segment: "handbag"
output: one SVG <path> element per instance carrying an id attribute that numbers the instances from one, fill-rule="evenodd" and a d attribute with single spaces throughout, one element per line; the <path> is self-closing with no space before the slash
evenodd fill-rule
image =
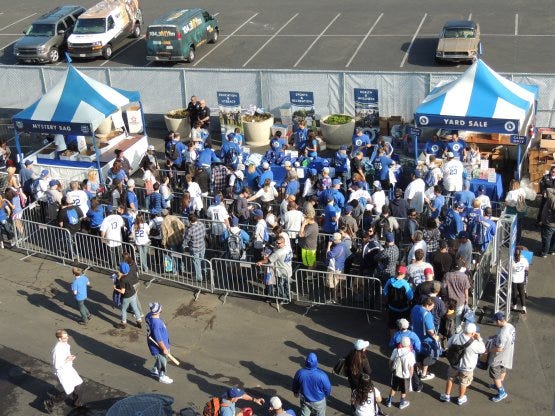
<path id="1" fill-rule="evenodd" d="M 333 368 L 334 375 L 335 374 L 341 376 L 347 377 L 348 376 L 347 371 L 346 358 L 339 358 L 339 359 Z"/>
<path id="2" fill-rule="evenodd" d="M 164 269 L 166 273 L 170 273 L 173 272 L 173 262 L 172 257 L 168 255 L 164 255 Z"/>

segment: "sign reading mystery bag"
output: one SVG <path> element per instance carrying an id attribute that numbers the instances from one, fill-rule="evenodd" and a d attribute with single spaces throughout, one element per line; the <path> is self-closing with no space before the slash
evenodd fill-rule
<path id="1" fill-rule="evenodd" d="M 379 130 L 379 120 L 378 97 L 378 89 L 367 89 L 355 88 L 354 91 L 355 113 L 355 126 L 365 129 L 368 128 L 374 128 Z"/>
<path id="2" fill-rule="evenodd" d="M 220 123 L 222 127 L 231 128 L 240 127 L 242 126 L 241 115 L 240 96 L 238 92 L 217 92 L 217 98 L 219 113 Z"/>
<path id="3" fill-rule="evenodd" d="M 298 124 L 299 121 L 304 120 L 308 126 L 315 124 L 314 97 L 314 93 L 311 91 L 289 91 L 292 115 L 294 124 Z"/>

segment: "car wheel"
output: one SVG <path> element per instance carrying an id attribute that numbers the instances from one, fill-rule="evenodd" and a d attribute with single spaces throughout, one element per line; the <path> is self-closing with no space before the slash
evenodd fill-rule
<path id="1" fill-rule="evenodd" d="M 190 63 L 194 61 L 195 57 L 195 51 L 193 47 L 190 47 L 187 56 L 187 61 Z"/>
<path id="2" fill-rule="evenodd" d="M 443 60 L 441 58 L 435 57 L 435 60 L 436 64 L 440 65 L 443 64 Z"/>
<path id="3" fill-rule="evenodd" d="M 217 29 L 215 29 L 212 35 L 212 39 L 211 39 L 210 43 L 216 43 L 219 37 L 219 30 Z"/>
<path id="4" fill-rule="evenodd" d="M 103 58 L 107 60 L 111 58 L 112 54 L 113 53 L 111 44 L 107 44 L 102 51 L 102 54 Z"/>
<path id="5" fill-rule="evenodd" d="M 59 58 L 59 52 L 57 48 L 56 47 L 52 47 L 49 51 L 48 56 L 49 60 L 51 63 L 55 63 L 58 62 Z"/>
<path id="6" fill-rule="evenodd" d="M 133 27 L 132 37 L 135 38 L 139 38 L 141 34 L 141 26 L 139 24 L 135 24 L 134 29 Z"/>

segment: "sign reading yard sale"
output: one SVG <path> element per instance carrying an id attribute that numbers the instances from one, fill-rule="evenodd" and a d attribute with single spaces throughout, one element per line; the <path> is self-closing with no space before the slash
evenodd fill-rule
<path id="1" fill-rule="evenodd" d="M 449 116 L 426 114 L 420 114 L 416 113 L 415 118 L 416 124 L 421 127 L 442 127 L 452 129 L 470 130 L 475 131 L 492 132 L 496 132 L 508 134 L 517 134 L 519 127 L 519 120 L 514 120 L 474 117 Z"/>

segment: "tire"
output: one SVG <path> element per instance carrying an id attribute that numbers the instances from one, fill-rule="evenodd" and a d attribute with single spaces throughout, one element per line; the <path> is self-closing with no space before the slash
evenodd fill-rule
<path id="1" fill-rule="evenodd" d="M 141 28 L 140 24 L 136 23 L 133 29 L 132 36 L 134 38 L 139 38 L 141 35 Z"/>
<path id="2" fill-rule="evenodd" d="M 217 29 L 215 29 L 213 33 L 212 38 L 210 41 L 210 43 L 214 43 L 213 44 L 217 42 L 219 38 L 219 30 Z"/>
<path id="3" fill-rule="evenodd" d="M 60 58 L 59 52 L 57 48 L 56 47 L 52 47 L 49 51 L 48 54 L 49 62 L 52 63 L 57 63 Z"/>
<path id="4" fill-rule="evenodd" d="M 194 61 L 195 57 L 195 52 L 194 47 L 191 46 L 187 54 L 187 62 L 192 63 Z"/>
<path id="5" fill-rule="evenodd" d="M 111 44 L 108 44 L 103 48 L 102 53 L 103 58 L 107 60 L 111 58 L 113 52 Z"/>

